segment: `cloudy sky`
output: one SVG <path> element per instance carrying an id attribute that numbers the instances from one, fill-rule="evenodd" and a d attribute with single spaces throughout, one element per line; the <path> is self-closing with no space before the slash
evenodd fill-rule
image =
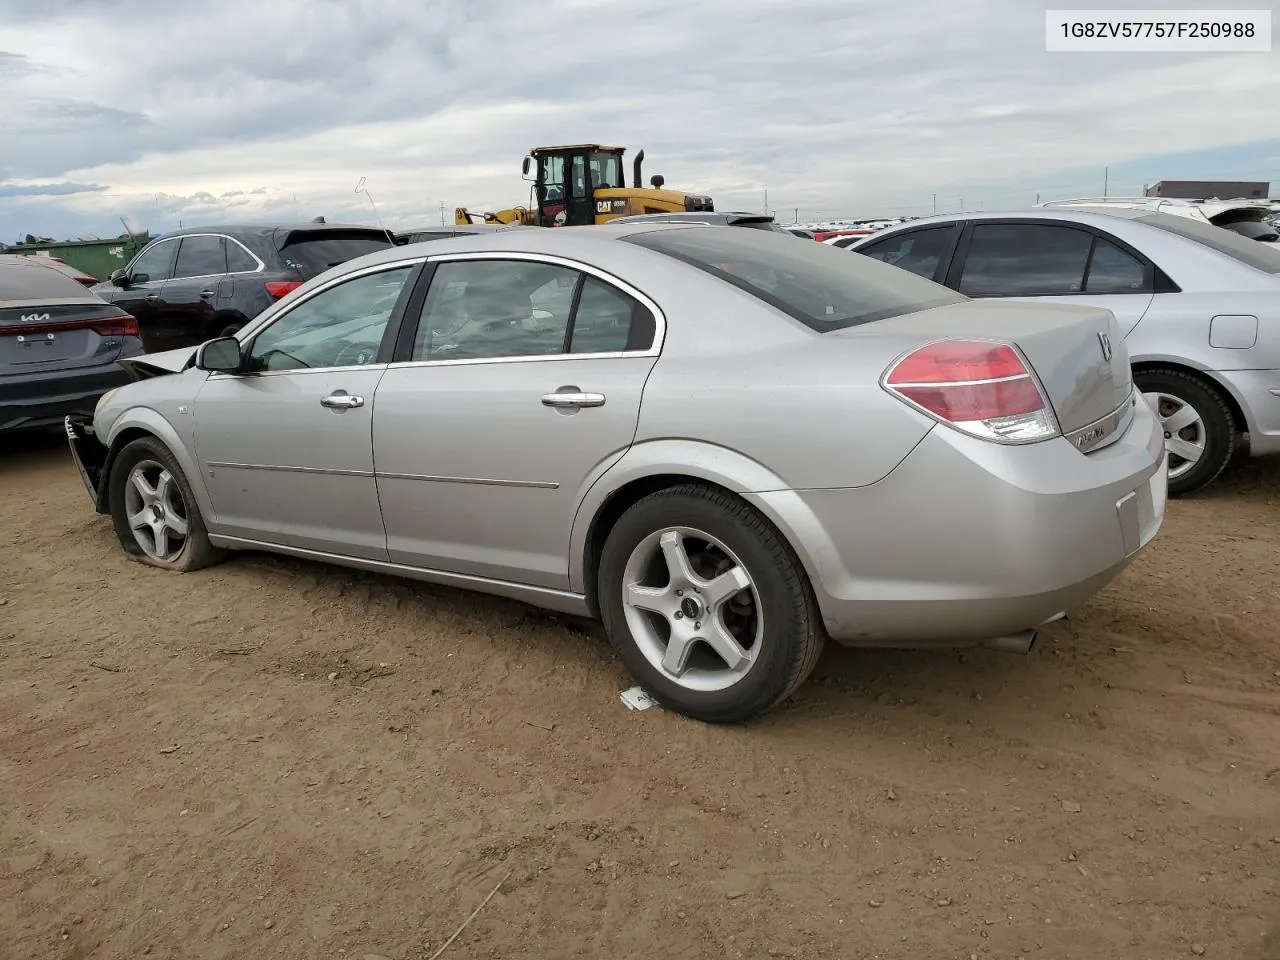
<path id="1" fill-rule="evenodd" d="M 493 210 L 529 199 L 519 164 L 530 146 L 603 141 L 646 151 L 646 175 L 661 172 L 670 186 L 712 195 L 719 209 L 770 209 L 782 220 L 929 212 L 933 208 L 1006 209 L 1042 198 L 1100 194 L 1107 166 L 1111 193 L 1132 193 L 1156 179 L 1233 177 L 1280 181 L 1280 52 L 1241 54 L 1045 53 L 1044 3 L 1022 0 L 246 0 L 0 0 L 0 241 L 14 242 L 26 233 L 61 237 L 119 233 L 121 218 L 156 232 L 186 224 L 285 217 L 374 220 L 368 197 L 354 192 L 362 176 L 387 226 L 439 223 L 441 204 Z M 1277 0 L 1131 2 L 1125 6 L 1274 7 Z M 1108 6 L 1058 0 L 1054 7 Z"/>

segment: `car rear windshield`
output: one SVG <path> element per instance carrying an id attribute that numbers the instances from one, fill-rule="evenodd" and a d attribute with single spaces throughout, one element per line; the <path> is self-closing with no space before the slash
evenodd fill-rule
<path id="1" fill-rule="evenodd" d="M 72 299 L 77 300 L 94 297 L 84 286 L 58 270 L 36 263 L 31 264 L 0 260 L 0 302 L 7 301 L 47 300 L 52 301 Z"/>
<path id="2" fill-rule="evenodd" d="M 744 218 L 731 221 L 731 225 L 741 227 L 756 229 L 773 232 L 788 232 L 771 218 L 767 219 L 763 218 L 755 219 Z"/>
<path id="3" fill-rule="evenodd" d="M 1280 252 L 1271 245 L 1244 236 L 1232 230 L 1184 217 L 1158 213 L 1153 213 L 1136 218 L 1140 221 L 1199 243 L 1258 270 L 1271 274 L 1280 274 Z"/>
<path id="4" fill-rule="evenodd" d="M 624 240 L 678 259 L 740 288 L 819 332 L 842 329 L 966 300 L 964 296 L 938 284 L 882 262 L 817 243 L 796 244 L 793 238 L 766 231 L 693 227 L 632 234 Z"/>
<path id="5" fill-rule="evenodd" d="M 294 231 L 289 233 L 280 249 L 282 258 L 305 279 L 309 279 L 333 267 L 367 254 L 386 249 L 394 245 L 389 236 L 377 231 Z"/>

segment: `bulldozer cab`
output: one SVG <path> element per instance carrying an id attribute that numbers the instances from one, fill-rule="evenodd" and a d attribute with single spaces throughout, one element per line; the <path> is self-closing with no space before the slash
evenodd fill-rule
<path id="1" fill-rule="evenodd" d="M 534 180 L 535 216 L 537 225 L 550 227 L 594 224 L 598 214 L 608 214 L 611 210 L 597 210 L 596 189 L 625 187 L 622 158 L 626 148 L 589 144 L 536 148 L 526 158 L 524 171 L 527 178 L 531 167 L 536 167 Z"/>

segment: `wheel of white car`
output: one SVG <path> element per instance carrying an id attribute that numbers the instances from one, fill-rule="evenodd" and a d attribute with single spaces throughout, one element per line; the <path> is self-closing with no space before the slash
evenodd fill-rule
<path id="1" fill-rule="evenodd" d="M 812 673 L 826 637 L 808 578 L 793 550 L 768 520 L 738 498 L 709 486 L 689 484 L 660 491 L 637 502 L 620 517 L 603 547 L 598 580 L 599 605 L 609 639 L 634 676 L 657 701 L 678 712 L 707 722 L 734 722 L 756 717 L 791 694 Z"/>
<path id="2" fill-rule="evenodd" d="M 1202 488 L 1218 477 L 1228 465 L 1236 446 L 1236 428 L 1231 412 L 1221 393 L 1201 378 L 1177 369 L 1161 368 L 1138 372 L 1134 380 L 1162 423 L 1168 457 L 1170 496 L 1178 496 Z"/>
<path id="3" fill-rule="evenodd" d="M 110 469 L 108 494 L 114 528 L 123 548 L 131 557 L 154 566 L 181 572 L 193 571 L 218 562 L 225 553 L 212 545 L 188 481 L 169 449 L 156 438 L 146 437 L 129 442 L 115 458 Z"/>

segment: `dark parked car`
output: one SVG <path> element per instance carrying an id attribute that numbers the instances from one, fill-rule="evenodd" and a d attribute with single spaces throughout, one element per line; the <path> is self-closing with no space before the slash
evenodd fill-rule
<path id="1" fill-rule="evenodd" d="M 116 360 L 142 354 L 143 348 L 135 318 L 98 297 L 71 277 L 25 256 L 0 256 L 0 432 L 61 423 L 66 415 L 92 416 L 99 397 L 106 391 L 131 379 Z"/>
<path id="2" fill-rule="evenodd" d="M 310 222 L 296 225 L 264 225 L 190 228 L 164 235 L 146 246 L 128 267 L 115 271 L 109 280 L 92 288 L 95 293 L 137 317 L 147 352 L 175 349 L 234 333 L 272 303 L 317 274 L 356 257 L 395 245 L 392 236 L 378 228 Z"/>

